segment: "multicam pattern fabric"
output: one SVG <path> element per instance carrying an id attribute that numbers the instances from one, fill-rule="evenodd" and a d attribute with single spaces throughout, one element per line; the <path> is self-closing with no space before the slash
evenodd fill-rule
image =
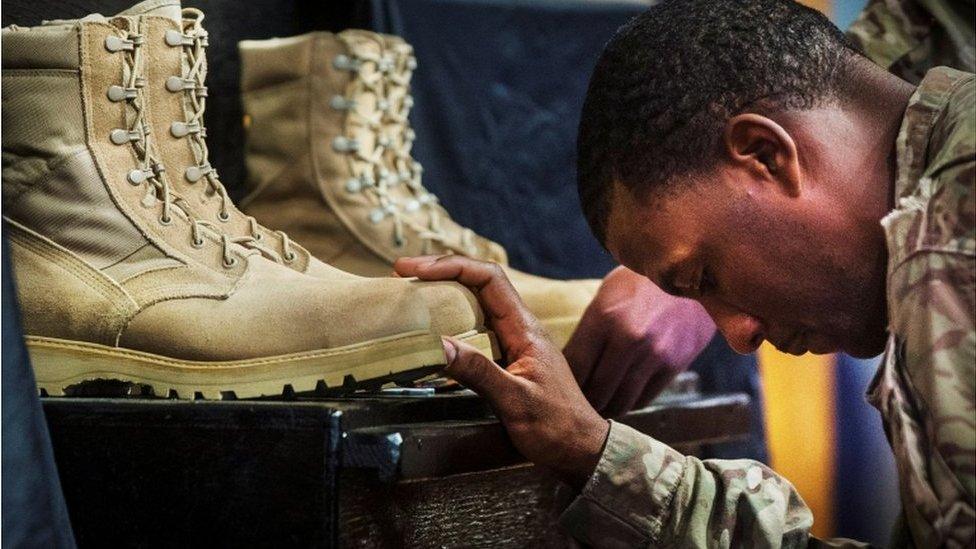
<path id="1" fill-rule="evenodd" d="M 914 84 L 919 83 L 928 70 L 936 66 L 947 66 L 971 72 L 976 71 L 976 50 L 974 26 L 974 0 L 870 0 L 866 8 L 848 30 L 847 35 L 871 60 L 898 76 Z"/>
<path id="2" fill-rule="evenodd" d="M 896 207 L 882 222 L 889 250 L 888 297 L 890 339 L 884 360 L 870 389 L 869 398 L 881 412 L 897 463 L 904 512 L 892 540 L 896 547 L 970 547 L 974 546 L 976 477 L 976 334 L 973 323 L 976 304 L 976 124 L 974 75 L 941 67 L 930 70 L 909 102 L 897 141 Z M 813 516 L 791 484 L 762 464 L 747 460 L 701 460 L 686 456 L 653 439 L 623 425 L 612 423 L 606 447 L 591 479 L 559 520 L 564 528 L 580 540 L 598 547 L 666 546 L 689 547 L 858 547 L 864 544 L 842 539 L 818 540 L 809 535 Z"/>
<path id="3" fill-rule="evenodd" d="M 972 547 L 976 539 L 976 515 L 973 502 L 976 486 L 976 335 L 973 324 L 976 305 L 976 142 L 976 86 L 973 75 L 942 67 L 930 70 L 909 103 L 897 144 L 896 209 L 883 219 L 889 250 L 888 278 L 889 340 L 884 361 L 869 390 L 869 400 L 881 411 L 897 463 L 904 520 L 917 547 Z"/>

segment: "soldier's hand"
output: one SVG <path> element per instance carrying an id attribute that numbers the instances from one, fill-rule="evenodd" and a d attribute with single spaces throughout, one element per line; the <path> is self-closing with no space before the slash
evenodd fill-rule
<path id="1" fill-rule="evenodd" d="M 648 403 L 679 373 L 687 368 L 707 345 L 715 332 L 715 325 L 701 306 L 693 300 L 674 297 L 666 293 L 645 277 L 619 266 L 608 275 L 581 319 L 580 324 L 563 351 L 586 397 L 597 410 L 609 417 L 615 417 Z"/>
<path id="2" fill-rule="evenodd" d="M 394 267 L 400 276 L 414 276 L 424 280 L 455 280 L 474 292 L 485 312 L 487 322 L 494 331 L 510 364 L 504 370 L 468 345 L 445 337 L 445 347 L 448 363 L 444 373 L 485 397 L 507 430 L 514 445 L 527 459 L 552 470 L 572 485 L 582 487 L 598 462 L 610 426 L 590 405 L 580 390 L 564 357 L 550 341 L 538 322 L 527 309 L 499 266 L 458 256 L 425 257 L 399 259 Z"/>

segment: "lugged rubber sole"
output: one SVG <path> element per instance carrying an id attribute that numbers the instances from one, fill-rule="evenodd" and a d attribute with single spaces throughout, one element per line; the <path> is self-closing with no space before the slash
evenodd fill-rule
<path id="1" fill-rule="evenodd" d="M 69 387 L 91 380 L 117 380 L 151 386 L 155 395 L 183 398 L 225 399 L 283 395 L 288 391 L 301 392 L 324 388 L 347 387 L 367 383 L 377 385 L 386 380 L 402 382 L 423 377 L 440 369 L 445 362 L 440 338 L 425 332 L 391 337 L 333 349 L 233 361 L 199 361 L 181 360 L 144 352 L 90 343 L 35 336 L 25 337 L 38 387 L 51 396 L 62 396 Z M 490 342 L 488 335 L 479 333 L 468 336 L 481 347 Z"/>

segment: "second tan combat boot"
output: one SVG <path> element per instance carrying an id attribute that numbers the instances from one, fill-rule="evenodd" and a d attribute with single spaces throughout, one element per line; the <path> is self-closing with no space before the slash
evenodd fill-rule
<path id="1" fill-rule="evenodd" d="M 270 230 L 240 211 L 233 203 L 209 160 L 204 114 L 209 96 L 206 85 L 208 33 L 203 26 L 204 13 L 194 8 L 181 9 L 179 0 L 147 0 L 127 10 L 127 14 L 148 15 L 145 36 L 150 63 L 146 66 L 146 89 L 153 99 L 146 115 L 156 134 L 156 140 L 163 162 L 169 169 L 172 189 L 186 197 L 196 215 L 236 238 L 244 239 L 245 245 L 259 248 L 279 258 L 281 264 L 301 273 L 327 280 L 349 281 L 361 278 L 318 260 L 281 230 Z M 474 296 L 465 288 L 453 282 L 425 282 L 411 280 L 430 309 L 431 331 L 436 334 L 453 336 L 473 345 L 487 355 L 492 354 L 492 341 L 483 327 L 483 315 Z M 379 276 L 390 276 L 391 267 Z"/>
<path id="2" fill-rule="evenodd" d="M 400 39 L 357 29 L 335 34 L 320 32 L 290 38 L 241 42 L 242 92 L 247 127 L 246 155 L 249 195 L 242 203 L 246 211 L 268 226 L 287 231 L 305 244 L 315 256 L 344 270 L 367 276 L 380 276 L 388 273 L 395 258 L 403 256 L 455 253 L 502 264 L 528 307 L 539 317 L 558 346 L 566 343 L 601 282 L 596 280 L 558 281 L 527 274 L 509 267 L 503 247 L 456 223 L 421 182 L 422 167 L 409 154 L 414 136 L 407 119 L 412 102 L 409 92 L 410 77 L 416 64 L 411 47 Z"/>
<path id="3" fill-rule="evenodd" d="M 146 76 L 147 44 L 157 16 L 91 17 L 78 21 L 3 30 L 2 124 L 4 229 L 9 240 L 28 347 L 39 387 L 56 396 L 75 384 L 94 379 L 114 379 L 149 385 L 157 395 L 214 398 L 271 395 L 358 382 L 419 377 L 445 361 L 439 338 L 429 332 L 429 309 L 411 283 L 395 279 L 320 279 L 303 275 L 270 259 L 244 239 L 221 232 L 218 225 L 194 216 L 191 201 L 174 192 L 168 182 L 170 175 L 156 150 L 146 115 L 154 107 Z"/>

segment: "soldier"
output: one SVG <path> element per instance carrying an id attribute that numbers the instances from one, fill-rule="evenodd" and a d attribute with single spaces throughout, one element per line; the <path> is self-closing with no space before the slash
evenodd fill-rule
<path id="1" fill-rule="evenodd" d="M 679 372 L 684 370 L 702 350 L 716 329 L 703 309 L 692 301 L 668 296 L 646 278 L 624 267 L 618 267 L 607 276 L 563 351 L 589 402 L 600 412 L 609 417 L 646 404 Z M 871 0 L 846 35 L 869 59 L 910 83 L 918 84 L 929 69 L 942 65 L 970 72 L 976 71 L 976 38 L 973 0 Z M 671 322 L 661 323 L 659 318 L 668 318 Z"/>
<path id="2" fill-rule="evenodd" d="M 844 351 L 859 357 L 886 353 L 869 391 L 869 400 L 880 410 L 898 465 L 903 513 L 892 538 L 894 546 L 971 547 L 976 541 L 976 332 L 973 313 L 976 308 L 976 85 L 972 74 L 943 67 L 929 69 L 916 87 L 872 64 L 822 15 L 791 1 L 666 0 L 623 27 L 607 46 L 593 74 L 581 120 L 579 143 L 579 188 L 584 211 L 596 235 L 617 260 L 672 294 L 698 300 L 736 351 L 750 352 L 765 340 L 792 354 Z M 816 540 L 809 535 L 813 517 L 790 483 L 762 464 L 745 460 L 697 460 L 620 424 L 602 419 L 583 396 L 563 356 L 553 347 L 497 267 L 458 257 L 425 257 L 398 260 L 397 272 L 427 280 L 454 279 L 475 289 L 511 364 L 503 371 L 464 344 L 447 339 L 448 374 L 487 397 L 523 455 L 558 474 L 581 492 L 561 517 L 562 526 L 580 540 L 596 546 L 858 546 L 850 540 Z"/>

